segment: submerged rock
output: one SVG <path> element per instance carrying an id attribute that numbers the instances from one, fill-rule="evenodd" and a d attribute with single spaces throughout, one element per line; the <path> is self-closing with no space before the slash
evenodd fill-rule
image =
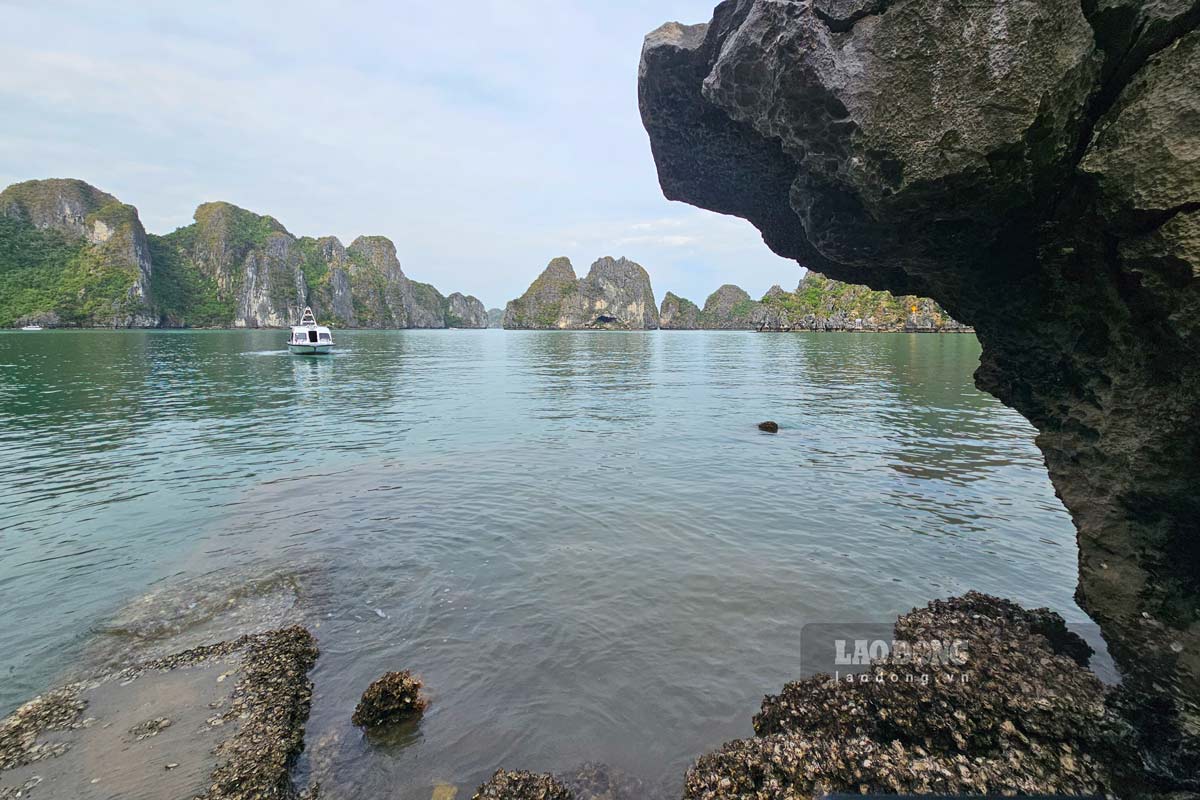
<path id="1" fill-rule="evenodd" d="M 972 592 L 962 597 L 932 603 L 899 618 L 895 628 L 895 641 L 907 643 L 914 654 L 929 643 L 952 643 L 961 657 L 929 661 L 906 656 L 900 645 L 859 675 L 818 675 L 786 685 L 779 695 L 766 697 L 754 722 L 756 738 L 727 743 L 720 751 L 702 757 L 687 774 L 685 797 L 694 800 L 812 796 L 833 792 L 897 794 L 1117 794 L 1141 789 L 1128 729 L 1106 705 L 1106 689 L 1094 675 L 1076 661 L 1087 645 L 1065 630 L 1061 617 L 1047 610 L 1026 611 L 1008 601 Z"/>
<path id="2" fill-rule="evenodd" d="M 500 769 L 490 779 L 479 787 L 471 800 L 575 800 L 575 795 L 550 774 L 539 774 L 523 771 L 508 771 Z"/>
<path id="3" fill-rule="evenodd" d="M 373 682 L 364 693 L 353 714 L 352 721 L 355 725 L 370 728 L 388 725 L 408 720 L 423 713 L 428 703 L 421 695 L 422 681 L 407 671 L 390 672 Z"/>
<path id="4" fill-rule="evenodd" d="M 576 800 L 645 800 L 648 794 L 642 781 L 609 765 L 589 762 L 574 770 L 561 774 L 558 779 Z"/>

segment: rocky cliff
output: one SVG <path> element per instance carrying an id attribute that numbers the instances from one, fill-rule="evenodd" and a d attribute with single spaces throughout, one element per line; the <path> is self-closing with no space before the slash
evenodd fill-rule
<path id="1" fill-rule="evenodd" d="M 453 303 L 430 285 L 410 280 L 402 271 L 392 241 L 378 236 L 359 237 L 347 248 L 335 237 L 294 237 L 277 220 L 219 201 L 198 206 L 193 223 L 164 236 L 146 235 L 134 208 L 79 180 L 46 180 L 17 184 L 0 193 L 0 326 L 36 321 L 47 324 L 111 327 L 155 326 L 284 327 L 297 321 L 305 305 L 311 305 L 319 318 L 341 327 L 409 328 L 416 327 L 445 328 L 452 317 L 477 324 L 483 309 L 476 299 L 460 295 Z"/>
<path id="2" fill-rule="evenodd" d="M 1019 0 L 952 3 L 943 0 L 727 0 L 707 25 L 668 24 L 647 36 L 639 72 L 639 104 L 666 196 L 752 221 L 772 250 L 833 278 L 903 295 L 931 296 L 956 319 L 975 327 L 984 349 L 976 382 L 1032 420 L 1055 487 L 1077 524 L 1080 549 L 1079 601 L 1099 623 L 1122 670 L 1130 717 L 1141 727 L 1147 766 L 1166 780 L 1200 774 L 1200 368 L 1200 364 L 1200 81 L 1200 9 L 1194 0 Z"/>
<path id="3" fill-rule="evenodd" d="M 497 308 L 487 309 L 488 328 L 502 328 L 505 313 L 504 309 Z"/>
<path id="4" fill-rule="evenodd" d="M 455 292 L 446 298 L 445 310 L 444 314 L 447 327 L 456 328 L 489 328 L 489 313 L 481 301 L 474 297 Z"/>
<path id="5" fill-rule="evenodd" d="M 664 296 L 660 309 L 660 327 L 665 330 L 691 330 L 700 329 L 700 310 L 694 303 L 671 292 L 667 292 Z"/>
<path id="6" fill-rule="evenodd" d="M 0 326 L 31 323 L 118 327 L 153 325 L 151 286 L 152 269 L 148 240 L 136 209 L 81 181 L 64 179 L 18 183 L 0 192 Z"/>
<path id="7" fill-rule="evenodd" d="M 258 215 L 227 203 L 208 203 L 197 208 L 194 224 L 154 240 L 166 274 L 188 274 L 190 290 L 179 293 L 179 303 L 165 306 L 169 325 L 231 325 L 235 327 L 282 327 L 296 322 L 305 305 L 311 305 L 318 317 L 340 327 L 383 328 L 445 327 L 442 296 L 433 287 L 410 280 L 402 271 L 393 242 L 383 236 L 360 236 L 345 248 L 336 237 L 296 238 L 272 217 Z"/>
<path id="8" fill-rule="evenodd" d="M 521 297 L 509 302 L 505 312 L 504 327 L 510 329 L 575 329 L 596 328 L 638 330 L 659 328 L 659 316 L 648 274 L 641 266 L 624 258 L 605 257 L 596 261 L 585 278 L 578 279 L 569 260 L 565 258 L 555 258 Z"/>

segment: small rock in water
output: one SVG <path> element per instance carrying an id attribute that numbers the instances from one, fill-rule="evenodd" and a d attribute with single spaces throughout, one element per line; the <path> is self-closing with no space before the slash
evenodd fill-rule
<path id="1" fill-rule="evenodd" d="M 765 421 L 758 424 L 758 430 L 771 433 L 777 433 L 779 430 L 779 425 L 773 421 Z"/>
<path id="2" fill-rule="evenodd" d="M 377 727 L 403 721 L 422 714 L 428 703 L 419 693 L 423 685 L 421 680 L 407 671 L 388 673 L 370 685 L 363 695 L 352 717 L 352 722 L 356 725 L 368 728 Z"/>

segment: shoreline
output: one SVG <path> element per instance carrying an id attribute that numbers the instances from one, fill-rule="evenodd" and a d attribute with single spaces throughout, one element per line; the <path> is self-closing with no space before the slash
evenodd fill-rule
<path id="1" fill-rule="evenodd" d="M 696 758 L 684 776 L 684 800 L 748 800 L 757 796 L 764 777 L 780 791 L 964 794 L 985 793 L 1093 794 L 1143 792 L 1146 781 L 1110 705 L 1116 690 L 1104 686 L 1086 664 L 1093 651 L 1066 628 L 1061 616 L 1044 608 L 1028 610 L 1001 598 L 970 592 L 960 597 L 933 601 L 898 617 L 896 638 L 912 642 L 953 640 L 962 647 L 963 658 L 931 663 L 889 655 L 865 665 L 871 680 L 830 682 L 822 672 L 800 678 L 763 699 L 751 738 L 731 741 Z M 219 800 L 337 798 L 346 787 L 321 784 L 319 774 L 298 775 L 297 759 L 304 745 L 318 660 L 317 641 L 309 627 L 294 626 L 196 647 L 43 692 L 0 722 L 0 798 L 91 797 L 95 783 L 104 788 L 152 784 L 173 795 Z M 643 800 L 642 779 L 590 761 L 581 769 L 540 774 L 507 771 L 522 765 L 501 764 L 474 796 L 521 800 L 552 796 L 566 800 Z M 933 681 L 878 679 L 896 674 L 934 673 Z M 997 704 L 991 691 L 997 684 L 1008 687 Z"/>

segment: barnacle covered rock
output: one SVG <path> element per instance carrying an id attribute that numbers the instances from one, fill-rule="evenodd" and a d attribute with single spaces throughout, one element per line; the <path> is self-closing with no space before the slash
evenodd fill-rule
<path id="1" fill-rule="evenodd" d="M 906 656 L 900 646 L 852 679 L 819 675 L 789 684 L 777 695 L 767 697 L 754 721 L 757 738 L 727 743 L 721 751 L 702 757 L 686 776 L 687 799 L 803 797 L 837 791 L 884 793 L 981 794 L 985 793 L 1096 794 L 1129 789 L 1134 774 L 1128 730 L 1106 706 L 1106 690 L 1096 677 L 1074 659 L 1088 646 L 1066 630 L 1061 617 L 1047 610 L 1026 611 L 1008 601 L 973 592 L 962 597 L 935 602 L 900 617 L 895 629 L 895 641 L 910 644 L 913 653 L 924 642 L 953 642 L 964 657 L 933 662 Z"/>
<path id="2" fill-rule="evenodd" d="M 573 800 L 575 795 L 550 774 L 537 774 L 525 771 L 508 771 L 500 769 L 490 779 L 479 787 L 471 800 Z"/>
<path id="3" fill-rule="evenodd" d="M 352 716 L 352 722 L 356 725 L 369 728 L 396 723 L 420 715 L 426 708 L 428 702 L 419 694 L 423 685 L 421 681 L 406 670 L 401 672 L 390 672 L 373 682 L 364 693 Z"/>

